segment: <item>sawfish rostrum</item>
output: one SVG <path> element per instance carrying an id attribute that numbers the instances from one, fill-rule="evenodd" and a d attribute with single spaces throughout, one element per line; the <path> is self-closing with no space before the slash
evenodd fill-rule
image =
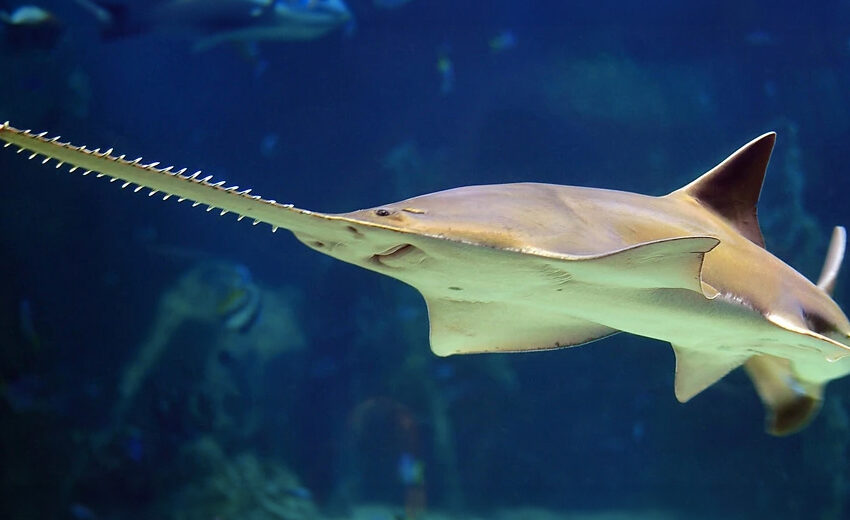
<path id="1" fill-rule="evenodd" d="M 767 430 L 780 436 L 805 427 L 820 407 L 825 382 L 850 373 L 850 322 L 830 295 L 843 257 L 845 241 L 844 228 L 836 228 L 820 280 L 814 284 L 765 249 L 755 208 L 776 136 L 771 132 L 755 139 L 689 185 L 660 197 L 603 189 L 529 183 L 461 187 L 350 213 L 326 214 L 280 204 L 206 176 L 125 157 L 81 147 L 3 124 L 0 139 L 30 157 L 119 182 L 121 186 L 207 206 L 223 215 L 229 213 L 291 231 L 303 243 L 320 252 L 403 281 L 421 291 L 429 311 L 431 348 L 437 355 L 544 350 L 584 344 L 622 331 L 670 342 L 676 354 L 675 396 L 684 402 L 743 364 L 767 410 Z"/>

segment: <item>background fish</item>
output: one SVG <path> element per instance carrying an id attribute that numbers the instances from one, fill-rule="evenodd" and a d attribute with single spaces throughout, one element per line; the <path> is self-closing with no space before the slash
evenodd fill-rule
<path id="1" fill-rule="evenodd" d="M 0 10 L 0 20 L 3 26 L 2 30 L 4 43 L 12 49 L 49 49 L 55 46 L 64 29 L 64 25 L 59 18 L 50 11 L 34 5 L 22 5 L 8 12 Z"/>
<path id="2" fill-rule="evenodd" d="M 139 8 L 130 4 L 104 5 L 100 6 L 87 0 L 83 0 L 83 5 L 103 23 L 103 36 L 109 39 L 153 32 L 194 40 L 196 50 L 204 50 L 226 42 L 251 42 L 261 40 L 308 40 L 323 36 L 350 20 L 352 16 L 344 0 L 170 0 Z"/>

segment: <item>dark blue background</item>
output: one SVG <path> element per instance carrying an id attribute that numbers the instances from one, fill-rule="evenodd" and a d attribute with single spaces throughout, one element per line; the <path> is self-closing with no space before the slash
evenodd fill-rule
<path id="1" fill-rule="evenodd" d="M 65 2 L 42 2 L 64 19 L 68 27 L 58 47 L 48 52 L 0 49 L 0 119 L 86 144 L 205 171 L 276 200 L 320 211 L 343 212 L 459 185 L 527 181 L 576 184 L 661 194 L 683 185 L 756 135 L 775 129 L 779 134 L 759 210 L 769 249 L 808 276 L 816 277 L 832 225 L 850 223 L 846 202 L 850 51 L 850 6 L 845 2 L 597 2 L 416 0 L 389 12 L 352 0 L 357 29 L 311 42 L 260 42 L 258 58 L 229 45 L 194 54 L 185 38 L 152 35 L 102 44 L 94 23 Z M 407 287 L 314 254 L 288 235 L 119 190 L 105 182 L 55 171 L 7 152 L 0 156 L 2 377 L 8 382 L 35 373 L 61 404 L 36 417 L 4 408 L 2 413 L 3 499 L 10 512 L 62 517 L 68 504 L 80 501 L 120 517 L 147 506 L 159 492 L 157 471 L 170 464 L 168 442 L 151 442 L 153 464 L 137 470 L 144 492 L 109 487 L 91 473 L 81 485 L 67 477 L 84 438 L 105 424 L 120 371 L 147 330 L 158 296 L 187 266 L 151 251 L 171 246 L 244 263 L 263 284 L 293 286 L 302 297 L 298 313 L 308 337 L 308 349 L 268 364 L 267 407 L 286 406 L 290 422 L 268 425 L 242 447 L 290 464 L 321 505 L 333 503 L 345 456 L 347 419 L 362 400 L 392 393 L 419 420 L 432 507 L 458 506 L 475 511 L 523 505 L 570 509 L 647 507 L 724 517 L 816 518 L 843 501 L 847 436 L 844 381 L 829 384 L 826 409 L 807 431 L 781 440 L 764 435 L 761 405 L 744 375 L 737 371 L 684 406 L 675 402 L 672 389 L 674 359 L 667 344 L 623 335 L 571 350 L 510 356 L 501 361 L 516 378 L 511 385 L 494 380 L 483 356 L 440 359 L 429 354 L 424 304 Z M 426 395 L 443 392 L 453 421 L 461 490 L 448 490 L 440 481 Z M 356 500 L 396 500 L 393 460 L 378 441 L 360 443 L 364 484 Z M 30 301 L 44 347 L 34 354 L 22 346 L 19 309 L 22 300 Z M 390 151 L 406 142 L 416 148 L 419 164 L 398 175 L 384 165 Z M 198 432 L 148 424 L 147 435 L 185 442 Z M 437 60 L 448 55 L 454 68 L 454 89 L 442 94 Z M 396 383 L 405 360 L 422 353 L 419 380 Z M 487 42 L 506 29 L 516 34 L 517 47 L 493 53 Z M 847 302 L 847 285 L 841 281 L 835 299 Z M 278 144 L 264 152 L 262 141 L 272 134 Z M 813 219 L 815 230 L 802 227 L 800 215 Z M 38 497 L 62 496 L 48 506 Z"/>

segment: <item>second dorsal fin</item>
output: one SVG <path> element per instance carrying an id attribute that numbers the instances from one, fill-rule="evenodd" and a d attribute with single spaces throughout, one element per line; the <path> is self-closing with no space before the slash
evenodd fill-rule
<path id="1" fill-rule="evenodd" d="M 765 173 L 777 135 L 773 132 L 769 132 L 749 142 L 712 169 L 681 189 L 672 192 L 669 196 L 687 195 L 697 200 L 703 205 L 723 217 L 745 237 L 764 248 L 764 241 L 757 218 L 757 205 Z"/>

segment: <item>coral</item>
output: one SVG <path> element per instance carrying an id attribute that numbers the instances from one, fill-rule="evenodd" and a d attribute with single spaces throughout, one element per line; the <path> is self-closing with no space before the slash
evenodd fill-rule
<path id="1" fill-rule="evenodd" d="M 244 361 L 244 369 L 251 373 L 247 380 L 259 385 L 261 372 L 269 359 L 282 353 L 303 348 L 306 343 L 305 336 L 295 315 L 294 306 L 295 294 L 289 290 L 263 287 L 253 282 L 244 267 L 226 262 L 202 262 L 184 273 L 173 286 L 164 291 L 159 301 L 153 322 L 146 338 L 139 347 L 135 358 L 130 361 L 119 384 L 119 396 L 114 407 L 111 428 L 115 430 L 121 427 L 145 380 L 158 364 L 168 348 L 174 344 L 177 333 L 186 323 L 195 322 L 217 330 L 210 344 L 205 345 L 207 359 L 205 375 L 206 381 L 201 383 L 212 404 L 213 421 L 217 427 L 229 425 L 222 403 L 231 393 L 240 393 L 232 379 L 233 373 L 222 367 L 221 356 Z M 255 416 L 252 420 L 240 421 L 242 430 L 251 432 L 259 420 Z"/>
<path id="2" fill-rule="evenodd" d="M 245 452 L 232 456 L 227 456 L 215 441 L 207 437 L 198 440 L 184 449 L 184 463 L 190 470 L 191 480 L 173 497 L 173 502 L 167 506 L 167 516 L 176 520 L 208 520 L 212 518 L 223 520 L 309 520 L 319 518 L 319 514 L 314 504 L 310 493 L 286 466 L 278 462 L 260 459 L 253 453 Z"/>

